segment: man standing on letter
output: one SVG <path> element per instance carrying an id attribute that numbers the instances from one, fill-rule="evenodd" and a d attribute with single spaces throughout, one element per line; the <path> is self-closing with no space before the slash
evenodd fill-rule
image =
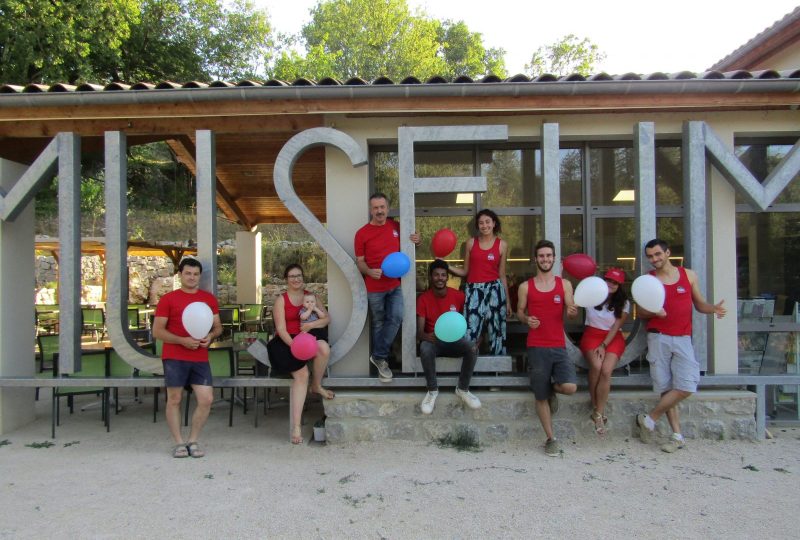
<path id="1" fill-rule="evenodd" d="M 399 223 L 393 219 L 388 218 L 388 200 L 383 193 L 375 193 L 369 198 L 370 221 L 356 232 L 354 246 L 357 267 L 364 277 L 368 298 L 372 344 L 373 349 L 369 360 L 377 369 L 380 382 L 391 382 L 393 375 L 387 361 L 390 349 L 402 322 L 403 314 L 403 299 L 400 287 L 400 279 L 384 276 L 380 266 L 389 254 L 400 251 L 400 238 Z M 416 232 L 410 235 L 412 243 L 419 244 L 419 237 Z"/>
<path id="2" fill-rule="evenodd" d="M 639 307 L 638 312 L 640 318 L 647 319 L 648 359 L 654 389 L 661 397 L 656 407 L 646 414 L 636 416 L 642 442 L 649 442 L 655 429 L 655 425 L 662 415 L 666 415 L 673 433 L 669 441 L 660 448 L 671 453 L 684 447 L 685 441 L 681 431 L 677 405 L 696 391 L 700 376 L 700 366 L 695 357 L 692 342 L 692 307 L 705 314 L 715 314 L 719 319 L 725 316 L 724 300 L 715 305 L 707 302 L 700 291 L 697 273 L 687 268 L 673 266 L 669 259 L 670 251 L 667 242 L 660 239 L 654 239 L 645 244 L 645 255 L 655 270 L 650 272 L 664 285 L 665 291 L 664 307 L 659 313 L 652 313 Z"/>
<path id="3" fill-rule="evenodd" d="M 552 273 L 555 262 L 555 246 L 548 240 L 541 240 L 535 245 L 534 254 L 538 274 L 519 286 L 517 315 L 519 320 L 526 323 L 529 328 L 527 339 L 527 360 L 530 377 L 530 387 L 534 394 L 536 411 L 546 435 L 545 454 L 552 457 L 558 457 L 562 451 L 553 433 L 552 416 L 557 410 L 557 393 L 568 395 L 575 393 L 577 386 L 575 369 L 567 354 L 563 318 L 565 309 L 569 317 L 575 317 L 578 311 L 574 303 L 571 283 Z"/>

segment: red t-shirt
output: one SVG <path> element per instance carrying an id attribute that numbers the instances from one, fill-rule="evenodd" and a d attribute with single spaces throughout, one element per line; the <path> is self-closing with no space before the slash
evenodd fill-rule
<path id="1" fill-rule="evenodd" d="M 425 318 L 425 325 L 424 330 L 427 334 L 433 332 L 437 320 L 444 312 L 451 311 L 462 312 L 465 299 L 464 293 L 451 287 L 447 287 L 445 296 L 441 298 L 435 295 L 432 289 L 428 289 L 419 296 L 417 300 L 416 311 L 417 316 Z"/>
<path id="2" fill-rule="evenodd" d="M 528 280 L 527 305 L 527 312 L 529 316 L 533 316 L 539 319 L 540 325 L 537 329 L 529 328 L 526 343 L 527 347 L 566 347 L 563 318 L 564 302 L 564 291 L 562 279 L 556 275 L 554 288 L 547 292 L 542 292 L 537 289 L 533 278 Z"/>
<path id="3" fill-rule="evenodd" d="M 655 317 L 648 320 L 647 330 L 657 330 L 661 333 L 672 336 L 692 336 L 692 311 L 693 307 L 692 294 L 692 287 L 685 269 L 678 266 L 679 278 L 673 285 L 664 285 L 665 293 L 664 309 L 667 315 L 665 319 Z M 655 271 L 651 271 L 650 275 L 655 275 Z"/>
<path id="4" fill-rule="evenodd" d="M 284 313 L 287 332 L 293 337 L 301 332 L 300 326 L 301 328 L 300 312 L 303 307 L 302 301 L 299 306 L 296 306 L 291 302 L 287 292 L 284 292 L 282 296 L 284 301 Z M 309 291 L 304 291 L 304 295 L 309 294 Z"/>
<path id="5" fill-rule="evenodd" d="M 392 219 L 388 219 L 384 225 L 378 226 L 368 223 L 356 232 L 354 243 L 354 249 L 356 257 L 363 257 L 368 267 L 374 269 L 380 268 L 383 261 L 389 254 L 400 251 L 399 223 Z M 364 274 L 365 285 L 368 292 L 386 292 L 400 286 L 400 279 L 383 276 L 376 280 Z"/>
<path id="6" fill-rule="evenodd" d="M 467 278 L 467 283 L 485 283 L 495 281 L 499 279 L 500 251 L 501 238 L 495 238 L 495 241 L 489 249 L 485 250 L 480 248 L 479 239 L 475 238 L 469 254 L 469 272 Z"/>
<path id="7" fill-rule="evenodd" d="M 195 293 L 188 293 L 180 289 L 168 293 L 161 298 L 155 310 L 155 317 L 167 317 L 166 330 L 177 336 L 188 338 L 189 334 L 182 324 L 182 315 L 185 308 L 193 302 L 204 302 L 210 307 L 213 314 L 217 315 L 219 312 L 217 299 L 211 294 L 206 291 L 198 289 Z M 192 350 L 178 344 L 163 343 L 162 358 L 167 359 L 203 362 L 208 362 L 208 350 L 202 347 Z"/>

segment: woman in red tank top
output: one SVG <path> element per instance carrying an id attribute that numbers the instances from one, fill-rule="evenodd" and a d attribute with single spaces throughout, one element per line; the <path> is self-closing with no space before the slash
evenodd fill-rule
<path id="1" fill-rule="evenodd" d="M 313 322 L 301 322 L 299 313 L 303 306 L 303 296 L 309 292 L 304 289 L 304 277 L 302 267 L 298 264 L 289 264 L 284 273 L 284 277 L 287 281 L 287 291 L 276 299 L 273 308 L 273 318 L 276 334 L 268 344 L 269 359 L 274 370 L 291 373 L 293 379 L 291 393 L 291 421 L 292 425 L 291 440 L 292 444 L 301 444 L 303 440 L 301 429 L 301 415 L 311 377 L 311 391 L 320 394 L 326 399 L 332 399 L 335 393 L 324 388 L 321 383 L 327 366 L 330 353 L 330 347 L 319 331 L 327 328 L 330 318 L 321 301 L 317 297 L 317 304 L 323 315 Z M 317 337 L 317 355 L 308 362 L 296 359 L 291 352 L 291 345 L 295 336 L 302 331 L 309 332 Z M 309 363 L 312 365 L 313 375 L 309 373 Z"/>
<path id="2" fill-rule="evenodd" d="M 470 340 L 477 343 L 485 327 L 488 336 L 490 355 L 505 355 L 506 319 L 511 313 L 508 297 L 508 287 L 505 268 L 508 250 L 508 244 L 496 235 L 501 232 L 501 224 L 497 215 L 491 210 L 485 209 L 476 214 L 475 225 L 479 236 L 468 239 L 465 246 L 464 268 L 450 266 L 450 272 L 466 279 L 464 314 L 468 324 L 467 336 Z"/>

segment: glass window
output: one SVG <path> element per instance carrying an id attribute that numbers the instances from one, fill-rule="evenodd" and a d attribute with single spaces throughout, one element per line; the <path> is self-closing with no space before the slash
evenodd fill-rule
<path id="1" fill-rule="evenodd" d="M 388 198 L 390 207 L 397 206 L 399 191 L 398 155 L 397 151 L 377 151 L 372 153 L 372 158 L 374 169 L 374 191 L 384 193 Z"/>
<path id="2" fill-rule="evenodd" d="M 621 267 L 627 272 L 629 279 L 635 268 L 635 248 L 636 224 L 634 218 L 596 218 L 595 223 L 595 253 L 594 257 L 599 269 L 603 271 L 610 267 Z"/>
<path id="3" fill-rule="evenodd" d="M 683 180 L 681 156 L 681 150 L 680 146 L 661 146 L 656 148 L 655 155 L 656 189 L 656 205 L 681 205 L 683 202 Z"/>
<path id="4" fill-rule="evenodd" d="M 472 149 L 455 149 L 441 148 L 435 149 L 416 150 L 414 160 L 414 173 L 417 178 L 450 177 L 474 176 L 474 161 Z M 458 193 L 452 192 L 445 193 L 428 193 L 416 195 L 416 206 L 420 208 L 429 207 L 460 207 L 471 204 L 474 198 L 470 198 L 469 201 L 458 198 Z"/>
<path id="5" fill-rule="evenodd" d="M 756 179 L 763 183 L 772 171 L 777 167 L 792 148 L 792 144 L 737 144 L 734 149 L 735 154 Z M 798 174 L 776 199 L 775 204 L 800 203 L 800 174 Z M 737 204 L 746 204 L 746 199 L 740 195 L 737 190 L 736 198 Z"/>
<path id="6" fill-rule="evenodd" d="M 775 299 L 774 315 L 790 315 L 794 305 L 800 298 L 800 213 L 788 212 L 767 212 L 765 213 L 738 213 L 736 221 L 737 248 L 737 282 L 739 298 L 761 297 Z"/>
<path id="7" fill-rule="evenodd" d="M 627 205 L 632 206 L 633 202 L 634 178 L 634 154 L 631 147 L 611 147 L 609 148 L 591 148 L 589 152 L 590 164 L 589 178 L 592 196 L 592 205 L 599 206 L 622 206 Z"/>
<path id="8" fill-rule="evenodd" d="M 542 186 L 540 152 L 531 148 L 526 149 L 500 150 L 484 150 L 479 153 L 480 161 L 480 175 L 487 177 L 487 192 L 482 194 L 482 208 L 494 208 L 528 206 L 540 206 L 542 202 Z"/>
<path id="9" fill-rule="evenodd" d="M 559 152 L 560 161 L 559 166 L 561 204 L 564 206 L 583 206 L 583 151 L 579 148 L 562 148 Z M 538 168 L 542 167 L 539 163 Z"/>

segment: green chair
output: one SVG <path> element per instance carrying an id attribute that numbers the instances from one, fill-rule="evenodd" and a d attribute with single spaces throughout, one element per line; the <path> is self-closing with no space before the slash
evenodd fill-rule
<path id="1" fill-rule="evenodd" d="M 235 355 L 235 373 L 238 375 L 249 375 L 256 376 L 257 361 L 245 350 Z M 269 341 L 269 336 L 267 332 L 262 331 L 258 332 L 234 332 L 233 337 L 234 344 L 243 344 L 248 337 L 253 337 L 264 340 L 265 342 Z M 247 414 L 248 389 L 244 386 L 243 391 L 243 408 L 244 414 Z M 253 396 L 258 395 L 254 389 Z"/>
<path id="2" fill-rule="evenodd" d="M 156 423 L 157 419 L 157 414 L 159 409 L 158 404 L 158 400 L 160 391 L 160 387 L 153 387 L 154 392 L 153 407 L 153 423 Z M 163 379 L 163 375 L 156 374 L 138 369 L 134 369 L 134 377 L 149 378 L 159 378 Z M 155 354 L 156 349 L 158 349 L 158 354 L 160 357 L 160 346 L 163 345 L 160 341 L 157 343 L 152 343 L 146 346 L 145 347 Z M 138 386 L 134 390 L 134 398 L 139 401 L 138 390 Z"/>
<path id="3" fill-rule="evenodd" d="M 263 308 L 261 304 L 244 304 L 242 315 L 242 323 L 245 330 L 263 331 L 263 320 L 262 316 L 263 312 Z"/>
<path id="4" fill-rule="evenodd" d="M 55 439 L 55 429 L 60 423 L 60 403 L 62 397 L 67 397 L 70 414 L 74 414 L 74 396 L 79 395 L 95 394 L 101 396 L 101 418 L 109 432 L 110 428 L 108 420 L 108 388 L 101 386 L 86 387 L 82 386 L 59 386 L 52 389 L 52 395 L 51 436 Z M 64 375 L 65 378 L 75 379 L 80 378 L 106 378 L 108 374 L 105 351 L 101 350 L 81 351 L 80 364 L 80 370 L 70 375 Z M 54 362 L 53 377 L 59 377 L 58 368 L 58 352 L 54 356 Z"/>
<path id="5" fill-rule="evenodd" d="M 128 320 L 128 329 L 132 330 L 140 329 L 141 325 L 139 314 L 139 309 L 135 307 L 128 306 L 127 310 Z"/>
<path id="6" fill-rule="evenodd" d="M 209 361 L 212 374 L 213 377 L 228 378 L 233 377 L 235 373 L 234 356 L 232 347 L 223 347 L 217 348 L 209 349 Z M 229 400 L 229 427 L 232 426 L 233 412 L 235 392 L 232 388 Z M 224 388 L 220 388 L 222 398 L 224 399 Z M 187 411 L 188 409 L 188 399 L 187 401 Z"/>
<path id="7" fill-rule="evenodd" d="M 38 373 L 54 369 L 54 356 L 58 353 L 59 343 L 59 335 L 57 334 L 38 335 L 37 340 L 39 351 L 39 366 Z"/>
<path id="8" fill-rule="evenodd" d="M 124 360 L 122 358 L 117 351 L 110 347 L 106 347 L 105 350 L 107 366 L 107 372 L 109 377 L 129 378 L 133 376 L 133 367 Z M 113 398 L 115 409 L 115 414 L 119 413 L 119 387 L 113 387 Z"/>
<path id="9" fill-rule="evenodd" d="M 42 335 L 58 333 L 59 319 L 59 304 L 39 304 L 35 306 L 35 313 L 36 335 Z"/>
<path id="10" fill-rule="evenodd" d="M 104 310 L 101 308 L 81 308 L 82 323 L 82 333 L 94 333 L 97 343 L 107 334 Z"/>

